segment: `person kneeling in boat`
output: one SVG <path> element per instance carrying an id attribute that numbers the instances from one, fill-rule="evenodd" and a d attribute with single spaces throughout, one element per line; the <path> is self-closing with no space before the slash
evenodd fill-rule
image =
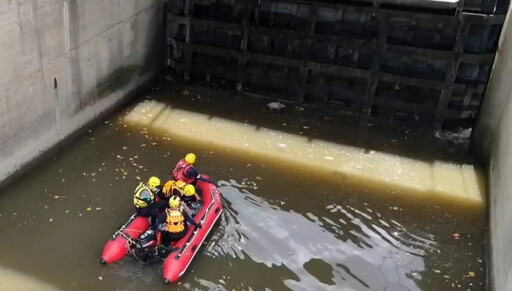
<path id="1" fill-rule="evenodd" d="M 212 181 L 200 175 L 197 171 L 194 166 L 196 160 L 196 156 L 192 153 L 188 153 L 185 158 L 179 161 L 178 162 L 173 170 L 173 177 L 176 181 L 180 180 L 186 182 L 184 183 L 195 185 L 198 180 L 200 181 L 212 183 Z M 196 191 L 201 195 L 200 189 L 196 187 Z"/>
<path id="2" fill-rule="evenodd" d="M 161 199 L 165 199 L 167 200 L 174 195 L 179 197 L 185 204 L 187 206 L 192 210 L 192 216 L 199 211 L 200 203 L 201 199 L 196 192 L 196 188 L 192 185 L 188 184 L 188 185 L 184 182 L 180 180 L 176 181 L 172 180 L 168 180 L 170 181 L 166 182 L 161 192 L 162 194 Z"/>
<path id="3" fill-rule="evenodd" d="M 190 184 L 185 186 L 182 192 L 180 197 L 185 204 L 190 208 L 193 214 L 194 217 L 200 209 L 201 205 L 201 199 L 196 192 L 196 188 L 192 185 L 191 186 Z"/>
<path id="4" fill-rule="evenodd" d="M 178 196 L 172 196 L 169 200 L 169 206 L 162 215 L 160 215 L 157 221 L 151 228 L 153 231 L 157 229 L 161 231 L 162 235 L 162 246 L 167 247 L 173 242 L 177 241 L 184 237 L 187 233 L 188 229 L 188 223 L 189 223 L 196 227 L 201 228 L 201 224 L 196 223 L 192 217 L 190 216 L 188 208 L 184 206 L 181 200 Z"/>
<path id="5" fill-rule="evenodd" d="M 159 178 L 153 176 L 149 179 L 147 183 L 140 183 L 135 190 L 133 202 L 136 209 L 136 213 L 141 216 L 150 218 L 151 225 L 152 223 L 153 225 L 160 212 L 164 211 L 167 205 L 167 201 L 163 200 L 159 201 L 156 201 L 156 197 L 161 190 L 160 185 L 161 184 Z"/>

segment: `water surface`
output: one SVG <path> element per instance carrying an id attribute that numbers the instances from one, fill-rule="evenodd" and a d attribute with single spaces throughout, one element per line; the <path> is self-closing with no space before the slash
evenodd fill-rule
<path id="1" fill-rule="evenodd" d="M 281 113 L 266 113 L 262 99 L 240 101 L 238 95 L 231 104 L 225 102 L 229 93 L 192 87 L 186 89 L 174 86 L 152 92 L 121 112 L 102 122 L 0 192 L 0 228 L 3 232 L 0 242 L 0 288 L 18 290 L 34 289 L 83 290 L 163 290 L 171 287 L 162 285 L 161 262 L 142 265 L 131 257 L 107 266 L 99 266 L 98 259 L 106 240 L 133 212 L 132 200 L 133 190 L 139 180 L 154 175 L 168 177 L 176 161 L 189 151 L 197 153 L 199 170 L 212 176 L 224 197 L 225 211 L 179 284 L 177 289 L 224 290 L 284 290 L 435 290 L 458 289 L 483 290 L 485 280 L 483 256 L 485 217 L 484 207 L 387 191 L 354 181 L 341 179 L 339 175 L 269 159 L 262 155 L 241 152 L 210 142 L 196 143 L 159 131 L 126 122 L 123 118 L 139 102 L 151 97 L 189 110 L 228 117 L 236 123 L 243 115 L 249 123 L 270 127 L 296 134 L 315 137 L 426 161 L 438 159 L 457 162 L 471 162 L 459 140 L 442 140 L 421 132 L 379 130 L 375 127 L 361 128 L 348 119 L 344 122 L 329 116 L 300 110 Z"/>

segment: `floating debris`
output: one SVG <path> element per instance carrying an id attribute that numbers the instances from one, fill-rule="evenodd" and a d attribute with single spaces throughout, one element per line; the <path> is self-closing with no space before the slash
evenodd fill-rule
<path id="1" fill-rule="evenodd" d="M 285 105 L 279 102 L 271 102 L 267 104 L 267 107 L 271 110 L 279 111 L 280 110 L 286 107 Z"/>

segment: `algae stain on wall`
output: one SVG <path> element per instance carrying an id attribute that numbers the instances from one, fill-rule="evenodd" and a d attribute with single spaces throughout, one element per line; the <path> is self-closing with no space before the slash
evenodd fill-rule
<path id="1" fill-rule="evenodd" d="M 109 96 L 116 91 L 124 87 L 130 83 L 135 77 L 139 76 L 139 66 L 135 64 L 130 64 L 116 69 L 110 74 L 106 77 L 102 79 L 97 83 L 96 87 L 87 93 L 80 99 L 82 101 L 78 103 L 74 111 L 76 113 L 104 98 Z"/>

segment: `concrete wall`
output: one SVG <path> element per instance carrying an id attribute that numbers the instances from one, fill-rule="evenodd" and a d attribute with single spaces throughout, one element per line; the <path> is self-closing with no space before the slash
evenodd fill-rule
<path id="1" fill-rule="evenodd" d="M 480 117 L 473 138 L 473 145 L 479 155 L 484 159 L 489 158 L 488 169 L 489 220 L 490 232 L 490 260 L 488 264 L 489 271 L 488 283 L 492 290 L 512 290 L 512 253 L 511 249 L 512 243 L 512 99 L 512 25 L 510 21 L 510 8 L 506 23 L 503 29 L 493 71 L 484 102 L 480 113 Z"/>
<path id="2" fill-rule="evenodd" d="M 126 94 L 154 76 L 158 69 L 161 58 L 159 54 L 162 38 L 162 0 L 1 0 L 0 5 L 0 182 L 22 166 L 109 108 L 123 100 Z"/>

